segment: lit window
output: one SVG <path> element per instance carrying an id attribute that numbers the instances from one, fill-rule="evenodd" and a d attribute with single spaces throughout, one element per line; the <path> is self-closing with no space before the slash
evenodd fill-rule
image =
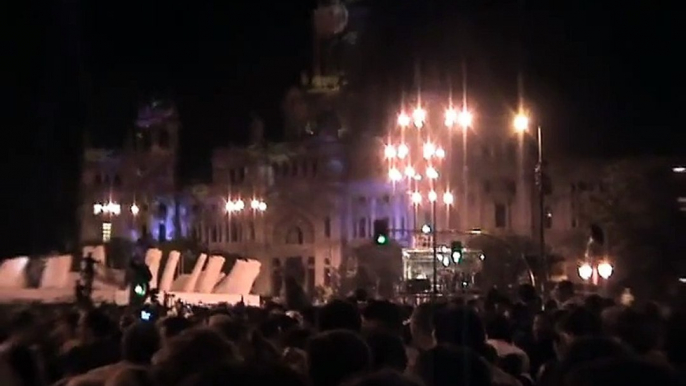
<path id="1" fill-rule="evenodd" d="M 111 237 L 111 232 L 112 224 L 108 222 L 104 222 L 102 225 L 102 238 L 103 242 L 107 242 L 110 241 Z"/>

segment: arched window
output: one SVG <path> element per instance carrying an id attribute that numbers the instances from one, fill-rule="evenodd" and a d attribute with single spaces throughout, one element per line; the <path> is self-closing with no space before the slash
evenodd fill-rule
<path id="1" fill-rule="evenodd" d="M 286 244 L 303 244 L 304 242 L 304 235 L 302 229 L 296 226 L 294 227 L 293 227 L 287 232 L 286 237 Z"/>

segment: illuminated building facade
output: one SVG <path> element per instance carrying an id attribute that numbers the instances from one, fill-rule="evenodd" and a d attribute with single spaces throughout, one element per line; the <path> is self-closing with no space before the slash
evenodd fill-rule
<path id="1" fill-rule="evenodd" d="M 409 187 L 390 182 L 384 152 L 389 138 L 370 136 L 341 137 L 339 131 L 326 129 L 279 144 L 268 144 L 262 141 L 262 128 L 258 121 L 252 128 L 252 145 L 214 149 L 212 160 L 212 182 L 207 185 L 179 187 L 175 178 L 179 128 L 178 117 L 173 106 L 157 102 L 141 110 L 133 138 L 121 152 L 86 149 L 82 181 L 81 238 L 83 242 L 122 238 L 133 240 L 146 237 L 159 241 L 194 237 L 209 249 L 261 260 L 263 267 L 254 289 L 259 294 L 278 293 L 286 274 L 298 277 L 308 291 L 331 284 L 339 267 L 355 256 L 356 247 L 371 244 L 374 220 L 387 218 L 393 239 L 404 247 L 413 244 L 413 231 L 430 221 L 425 206 L 413 206 Z M 475 228 L 500 237 L 534 238 L 537 227 L 533 168 L 534 152 L 524 151 L 524 158 L 519 157 L 518 146 L 522 146 L 505 121 L 481 119 L 470 137 L 467 149 L 468 177 L 466 204 L 461 200 L 464 169 L 450 157 L 444 169 L 446 186 L 454 186 L 455 206 L 437 215 L 437 228 L 464 231 Z M 555 169 L 552 189 L 547 199 L 546 235 L 554 253 L 569 256 L 579 252 L 565 247 L 573 235 L 585 232 L 575 214 L 574 189 L 586 189 L 580 167 L 576 162 L 572 167 Z M 448 154 L 461 154 L 460 136 L 449 140 L 447 135 L 444 144 Z M 447 245 L 453 236 L 447 235 L 438 241 Z"/>

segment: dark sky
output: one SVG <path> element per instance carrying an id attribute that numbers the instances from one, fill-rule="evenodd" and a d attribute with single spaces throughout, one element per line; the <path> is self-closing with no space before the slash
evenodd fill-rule
<path id="1" fill-rule="evenodd" d="M 13 10 L 6 56 L 13 70 L 5 74 L 8 113 L 2 134 L 2 175 L 8 194 L 2 205 L 3 235 L 0 250 L 4 253 L 43 249 L 69 236 L 74 209 L 79 147 L 85 129 L 95 141 L 116 142 L 131 125 L 137 104 L 153 93 L 174 97 L 181 115 L 187 170 L 206 168 L 208 148 L 244 138 L 246 123 L 252 111 L 266 117 L 272 135 L 280 130 L 277 107 L 285 88 L 295 82 L 310 63 L 309 14 L 313 0 L 265 1 L 246 0 L 194 2 L 56 0 L 48 2 L 22 2 L 21 9 Z M 370 30 L 387 31 L 378 47 L 389 58 L 388 63 L 376 60 L 374 69 L 404 76 L 398 58 L 413 58 L 440 64 L 447 56 L 445 67 L 453 66 L 455 57 L 467 57 L 472 81 L 489 86 L 470 85 L 483 98 L 516 95 L 516 73 L 524 75 L 525 95 L 535 105 L 548 138 L 555 143 L 570 144 L 571 150 L 599 154 L 682 153 L 680 100 L 683 62 L 677 37 L 683 33 L 677 10 L 649 1 L 608 1 L 370 0 Z M 421 50 L 413 51 L 417 41 L 428 41 Z M 447 25 L 445 32 L 438 32 L 434 25 Z M 402 50 L 407 38 L 407 53 Z"/>

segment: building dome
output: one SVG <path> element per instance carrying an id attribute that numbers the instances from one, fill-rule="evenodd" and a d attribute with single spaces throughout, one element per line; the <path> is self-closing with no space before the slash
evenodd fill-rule
<path id="1" fill-rule="evenodd" d="M 336 2 L 326 5 L 321 5 L 314 11 L 315 30 L 318 37 L 325 38 L 340 34 L 346 28 L 348 21 L 348 10 L 343 4 Z"/>
<path id="2" fill-rule="evenodd" d="M 136 120 L 136 124 L 138 127 L 145 128 L 160 124 L 167 120 L 176 116 L 176 109 L 173 103 L 167 100 L 154 98 L 138 110 L 138 115 Z"/>

